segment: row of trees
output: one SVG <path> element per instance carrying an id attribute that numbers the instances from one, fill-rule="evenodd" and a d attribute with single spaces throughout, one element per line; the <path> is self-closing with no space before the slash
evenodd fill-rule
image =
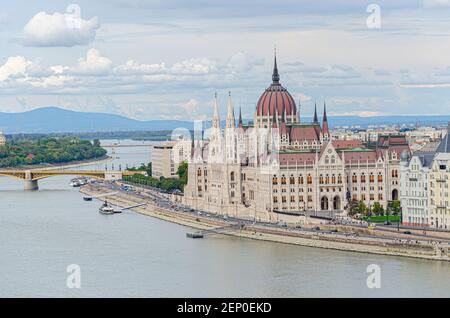
<path id="1" fill-rule="evenodd" d="M 383 216 L 387 214 L 391 215 L 397 215 L 400 211 L 400 201 L 397 200 L 390 203 L 386 212 L 383 206 L 378 202 L 374 202 L 372 205 L 368 206 L 362 201 L 353 200 L 349 203 L 348 212 L 350 216 L 356 215 L 357 214 L 361 214 L 366 216 L 371 215 Z"/>
<path id="2" fill-rule="evenodd" d="M 183 162 L 178 168 L 177 172 L 178 178 L 166 178 L 162 177 L 158 179 L 151 176 L 151 174 L 147 176 L 140 174 L 135 174 L 131 176 L 124 176 L 122 180 L 139 185 L 149 186 L 161 189 L 165 191 L 172 191 L 176 190 L 183 191 L 184 187 L 187 183 L 188 179 L 188 166 L 187 162 Z M 151 168 L 151 163 L 143 166 Z M 135 171 L 141 171 L 144 169 L 138 170 L 141 168 L 136 168 Z M 133 171 L 133 169 L 129 169 L 127 170 Z"/>
<path id="3" fill-rule="evenodd" d="M 105 156 L 107 151 L 100 147 L 99 141 L 92 143 L 87 140 L 81 140 L 77 138 L 69 137 L 63 138 L 45 138 L 29 140 L 25 139 L 18 141 L 13 141 L 4 146 L 0 146 L 0 167 L 14 167 L 23 165 L 64 163 L 68 162 L 99 158 Z"/>
<path id="4" fill-rule="evenodd" d="M 142 163 L 140 167 L 133 167 L 126 169 L 129 171 L 144 171 L 146 172 L 148 176 L 152 176 L 152 163 L 150 162 L 147 164 Z"/>

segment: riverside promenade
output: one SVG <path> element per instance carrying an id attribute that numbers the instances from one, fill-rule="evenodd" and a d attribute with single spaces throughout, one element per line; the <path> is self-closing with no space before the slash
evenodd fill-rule
<path id="1" fill-rule="evenodd" d="M 450 240 L 444 237 L 427 237 L 399 232 L 380 231 L 345 225 L 327 224 L 322 224 L 317 229 L 317 224 L 297 226 L 293 225 L 281 226 L 277 224 L 253 221 L 226 217 L 189 209 L 180 206 L 166 199 L 154 191 L 138 188 L 134 191 L 123 191 L 114 183 L 88 185 L 81 188 L 80 192 L 94 197 L 108 193 L 112 190 L 119 190 L 115 195 L 106 197 L 108 202 L 119 207 L 127 207 L 145 202 L 147 205 L 134 208 L 133 211 L 145 215 L 200 230 L 207 230 L 224 229 L 215 231 L 215 233 L 253 239 L 305 246 L 357 252 L 407 257 L 441 261 L 450 261 L 449 246 Z"/>

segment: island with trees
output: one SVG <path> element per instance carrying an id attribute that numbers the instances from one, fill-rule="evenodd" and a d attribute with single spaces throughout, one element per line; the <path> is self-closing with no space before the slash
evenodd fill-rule
<path id="1" fill-rule="evenodd" d="M 74 137 L 65 137 L 61 138 L 47 137 L 48 138 L 30 139 L 22 139 L 8 142 L 5 146 L 0 146 L 0 168 L 7 168 L 32 165 L 49 164 L 57 164 L 105 158 L 107 151 L 100 146 L 100 143 L 97 139 L 92 142 L 88 140 L 84 140 Z"/>

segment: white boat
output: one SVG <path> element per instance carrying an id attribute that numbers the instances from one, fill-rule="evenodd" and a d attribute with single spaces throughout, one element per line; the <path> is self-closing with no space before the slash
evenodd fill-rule
<path id="1" fill-rule="evenodd" d="M 116 210 L 106 202 L 99 208 L 99 212 L 102 214 L 109 215 L 119 213 L 121 213 L 121 210 Z"/>
<path id="2" fill-rule="evenodd" d="M 75 179 L 70 182 L 70 186 L 75 187 L 79 187 L 81 186 L 81 182 L 80 184 L 79 180 Z"/>

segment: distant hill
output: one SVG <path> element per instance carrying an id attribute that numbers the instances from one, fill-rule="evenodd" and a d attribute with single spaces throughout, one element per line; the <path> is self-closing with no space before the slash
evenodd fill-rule
<path id="1" fill-rule="evenodd" d="M 116 131 L 137 131 L 144 130 L 148 131 L 167 130 L 171 130 L 180 127 L 192 129 L 193 125 L 192 122 L 186 121 L 159 120 L 145 121 L 140 121 L 113 114 L 84 112 L 79 112 L 67 110 L 56 107 L 46 107 L 20 113 L 0 113 L 0 130 L 7 134 L 24 133 L 44 133 L 75 132 L 93 132 Z"/>
<path id="2" fill-rule="evenodd" d="M 56 107 L 45 107 L 30 111 L 19 113 L 4 113 L 0 112 L 0 130 L 7 134 L 26 133 L 65 133 L 69 132 L 76 133 L 95 132 L 118 131 L 149 131 L 172 130 L 176 128 L 182 128 L 193 129 L 193 121 L 162 120 L 140 121 L 113 114 L 70 111 Z M 330 117 L 329 116 L 329 123 L 331 127 L 342 126 L 353 126 L 357 125 L 363 128 L 372 125 L 414 124 L 418 122 L 423 125 L 443 125 L 450 121 L 450 116 L 386 116 L 372 117 L 340 116 Z M 302 120 L 311 121 L 311 118 L 306 117 L 302 117 Z"/>

